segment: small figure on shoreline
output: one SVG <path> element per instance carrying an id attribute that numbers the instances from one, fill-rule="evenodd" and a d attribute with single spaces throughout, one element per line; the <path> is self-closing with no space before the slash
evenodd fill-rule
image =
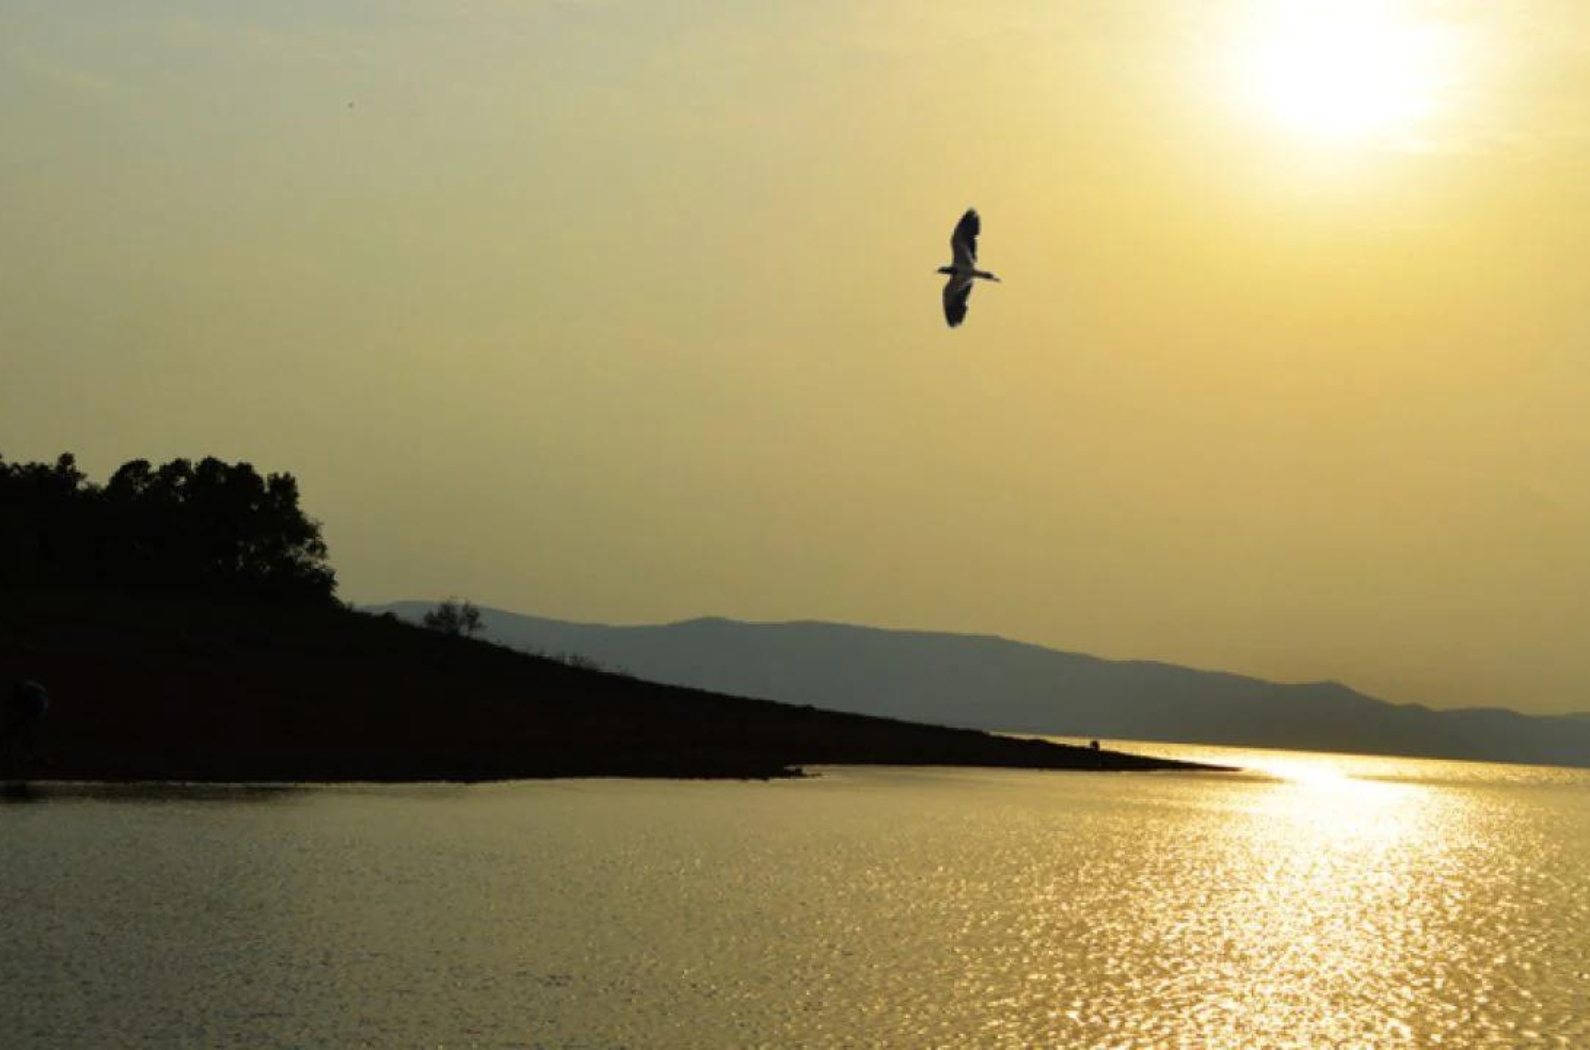
<path id="1" fill-rule="evenodd" d="M 36 742 L 37 728 L 50 707 L 50 697 L 47 689 L 39 682 L 29 679 L 15 682 L 0 706 L 0 745 L 3 749 L 7 773 L 21 772 L 25 765 L 31 766 L 36 758 Z"/>

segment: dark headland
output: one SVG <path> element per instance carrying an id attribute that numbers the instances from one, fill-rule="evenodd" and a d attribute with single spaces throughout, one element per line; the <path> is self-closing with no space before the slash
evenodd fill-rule
<path id="1" fill-rule="evenodd" d="M 1137 770 L 1208 768 L 1183 763 L 668 687 L 581 667 L 334 606 L 289 608 L 189 596 L 109 591 L 12 591 L 0 605 L 0 682 L 29 676 L 47 682 L 55 701 L 39 736 L 39 760 L 24 772 L 32 779 L 228 781 L 232 782 L 472 780 L 586 776 L 757 778 L 791 775 L 812 764 L 854 764 Z"/>
<path id="2" fill-rule="evenodd" d="M 0 760 L 8 778 L 241 782 L 466 780 L 572 776 L 761 777 L 789 775 L 810 764 L 890 764 L 1134 770 L 1192 768 L 1186 764 L 665 686 L 519 652 L 467 637 L 354 611 L 337 602 L 335 574 L 318 523 L 301 511 L 296 479 L 214 459 L 127 462 L 103 486 L 89 481 L 68 453 L 52 463 L 0 463 L 0 686 L 7 694 Z M 37 722 L 38 690 L 8 688 L 23 679 L 43 682 L 55 699 Z"/>

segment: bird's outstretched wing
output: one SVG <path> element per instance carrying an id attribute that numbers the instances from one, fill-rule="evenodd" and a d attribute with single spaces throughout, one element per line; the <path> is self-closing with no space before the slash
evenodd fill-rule
<path id="1" fill-rule="evenodd" d="M 957 268 L 970 268 L 975 265 L 977 248 L 976 241 L 980 231 L 980 219 L 975 209 L 968 209 L 958 222 L 952 235 L 951 244 L 953 256 L 953 265 Z"/>
<path id="2" fill-rule="evenodd" d="M 943 304 L 947 325 L 952 328 L 959 326 L 964 320 L 968 310 L 968 302 L 974 280 L 969 276 L 956 275 L 951 277 L 943 288 Z"/>

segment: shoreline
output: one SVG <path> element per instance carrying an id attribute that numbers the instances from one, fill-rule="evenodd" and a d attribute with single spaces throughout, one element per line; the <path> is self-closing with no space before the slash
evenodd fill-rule
<path id="1" fill-rule="evenodd" d="M 129 768 L 125 763 L 98 764 L 90 761 L 52 762 L 41 769 L 0 769 L 0 790 L 10 792 L 36 784 L 65 785 L 151 785 L 213 787 L 302 787 L 356 785 L 465 785 L 581 779 L 716 781 L 814 780 L 823 774 L 810 771 L 814 767 L 1015 770 L 1039 772 L 1219 772 L 1236 772 L 1236 767 L 1049 744 L 1042 751 L 1023 749 L 1023 753 L 959 754 L 934 760 L 920 756 L 864 761 L 825 759 L 772 766 L 750 759 L 738 761 L 727 755 L 692 767 L 664 760 L 607 764 L 589 763 L 538 763 L 523 756 L 515 763 L 451 764 L 425 763 L 406 768 L 376 768 L 362 763 L 357 769 L 329 769 L 322 765 L 256 761 L 233 765 L 212 759 L 202 764 L 179 761 L 171 768 Z M 945 730 L 954 733 L 977 731 Z"/>
<path id="2" fill-rule="evenodd" d="M 799 765 L 772 772 L 670 773 L 587 772 L 560 774 L 507 774 L 487 776 L 447 776 L 425 777 L 387 776 L 321 777 L 310 779 L 264 776 L 244 779 L 141 776 L 99 776 L 50 770 L 27 776 L 0 774 L 0 798 L 25 797 L 39 790 L 91 796 L 103 790 L 135 792 L 148 789 L 228 795 L 256 792 L 273 793 L 349 787 L 464 787 L 527 783 L 559 783 L 575 780 L 614 780 L 731 783 L 819 780 L 826 774 Z M 953 763 L 810 763 L 813 768 L 869 770 L 949 770 L 1057 773 L 1241 773 L 1240 767 L 1155 759 L 1123 752 L 1108 752 L 1132 764 L 1085 766 Z"/>

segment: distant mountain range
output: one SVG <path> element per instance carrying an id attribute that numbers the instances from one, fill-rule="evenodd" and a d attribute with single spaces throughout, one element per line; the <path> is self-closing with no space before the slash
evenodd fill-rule
<path id="1" fill-rule="evenodd" d="M 709 618 L 657 626 L 613 626 L 572 623 L 482 608 L 485 637 L 504 646 L 579 657 L 653 681 L 835 710 L 1006 732 L 1404 755 L 1590 767 L 1590 716 L 1531 716 L 1500 708 L 1444 710 L 1380 701 L 1335 682 L 1287 684 L 1154 662 L 1109 660 L 986 636 L 882 629 L 819 622 L 751 623 Z M 416 622 L 433 603 L 400 602 L 368 609 Z"/>

